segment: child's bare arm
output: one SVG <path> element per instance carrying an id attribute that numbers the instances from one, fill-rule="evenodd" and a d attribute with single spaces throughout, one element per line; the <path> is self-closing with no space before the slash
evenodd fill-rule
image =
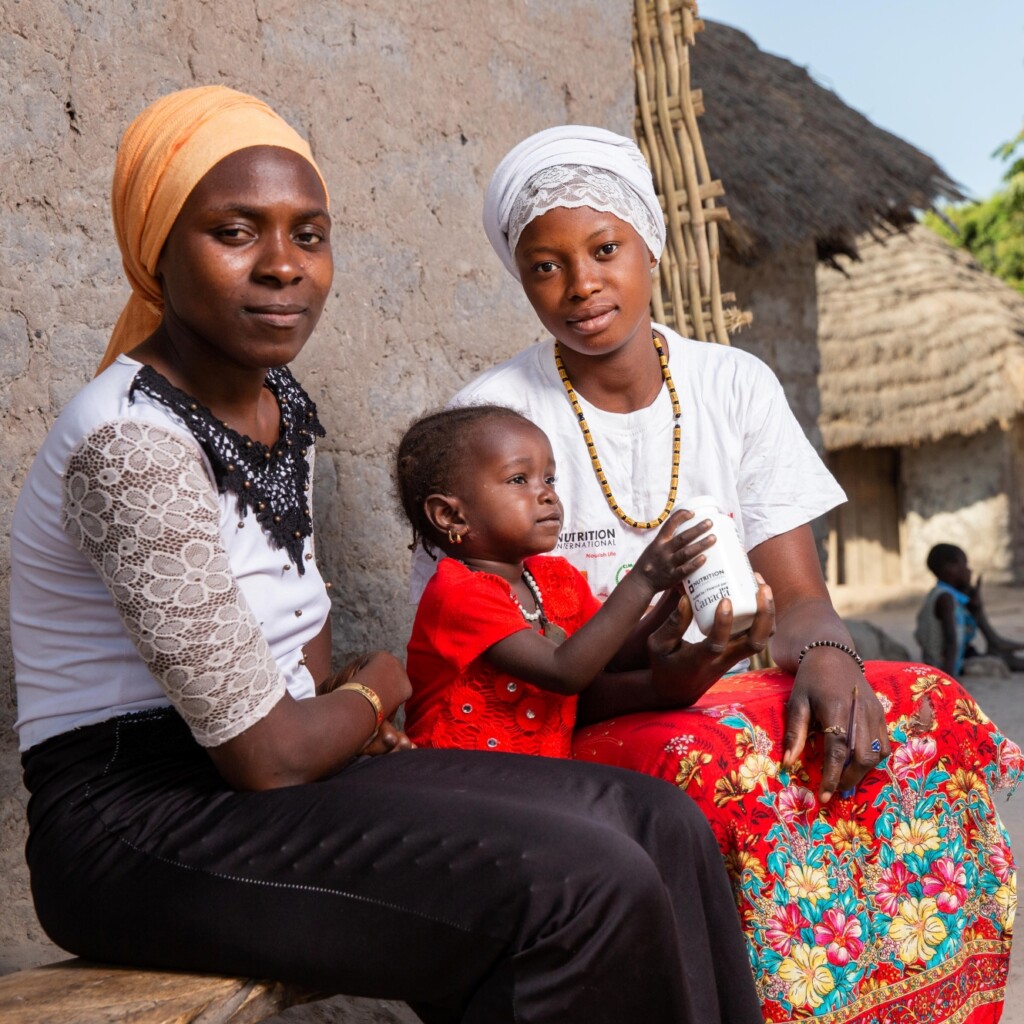
<path id="1" fill-rule="evenodd" d="M 703 534 L 706 526 L 702 525 L 675 533 L 692 513 L 680 511 L 670 517 L 627 575 L 609 596 L 599 611 L 573 635 L 560 644 L 532 630 L 522 630 L 494 644 L 483 656 L 491 664 L 512 676 L 558 693 L 577 693 L 586 687 L 616 655 L 658 592 L 672 588 L 703 562 L 703 551 L 714 541 Z"/>
<path id="2" fill-rule="evenodd" d="M 941 623 L 943 640 L 942 647 L 941 665 L 937 666 L 949 675 L 956 675 L 958 647 L 954 598 L 948 593 L 941 593 L 936 600 L 934 608 L 934 613 Z"/>
<path id="3" fill-rule="evenodd" d="M 976 582 L 970 591 L 970 600 L 968 604 L 968 609 L 974 617 L 980 630 L 985 638 L 990 652 L 1003 652 L 1019 650 L 1024 647 L 1024 641 L 1011 639 L 1000 635 L 991 624 L 988 619 L 983 605 L 981 589 L 982 585 L 982 578 L 979 574 Z"/>

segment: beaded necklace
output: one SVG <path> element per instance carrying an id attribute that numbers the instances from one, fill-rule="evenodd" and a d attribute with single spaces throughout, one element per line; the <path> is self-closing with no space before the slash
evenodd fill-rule
<path id="1" fill-rule="evenodd" d="M 513 591 L 512 596 L 524 619 L 531 624 L 539 620 L 541 631 L 546 636 L 557 644 L 564 642 L 567 637 L 565 630 L 558 625 L 550 621 L 544 611 L 542 600 L 542 592 L 534 577 L 524 566 L 522 578 L 533 597 L 536 605 L 536 611 L 527 613 Z"/>
<path id="2" fill-rule="evenodd" d="M 541 592 L 538 585 L 530 572 L 524 566 L 522 578 L 533 597 L 535 602 L 536 608 L 534 612 L 527 612 L 513 592 L 512 596 L 524 619 L 528 622 L 533 623 L 544 617 Z"/>
<path id="3" fill-rule="evenodd" d="M 663 346 L 657 334 L 652 334 L 652 340 L 658 355 L 662 376 L 671 400 L 674 420 L 671 482 L 668 498 L 664 509 L 656 519 L 647 521 L 637 521 L 624 512 L 615 499 L 600 461 L 593 438 L 577 396 L 566 371 L 561 357 L 558 343 L 555 344 L 555 361 L 558 372 L 580 426 L 596 476 L 609 506 L 618 518 L 630 526 L 642 529 L 653 529 L 661 525 L 669 516 L 675 505 L 678 485 L 681 442 L 680 405 Z"/>
<path id="4" fill-rule="evenodd" d="M 544 612 L 541 589 L 532 574 L 523 566 L 522 578 L 533 597 L 537 608 L 532 612 L 527 612 L 512 590 L 511 597 L 524 619 L 531 624 L 539 621 L 542 633 L 557 644 L 564 642 L 567 637 L 565 630 L 560 626 L 550 621 Z M 475 572 L 465 561 L 461 563 L 471 570 Z"/>
<path id="5" fill-rule="evenodd" d="M 512 589 L 511 598 L 526 621 L 532 623 L 539 620 L 543 622 L 547 621 L 544 613 L 542 601 L 542 592 L 534 577 L 524 565 L 521 577 L 534 599 L 536 607 L 533 612 L 527 612 Z M 470 572 L 479 571 L 470 566 L 465 560 L 458 559 Z"/>

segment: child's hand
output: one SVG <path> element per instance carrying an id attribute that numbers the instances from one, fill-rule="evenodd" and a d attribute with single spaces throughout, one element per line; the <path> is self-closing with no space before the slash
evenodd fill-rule
<path id="1" fill-rule="evenodd" d="M 968 597 L 967 607 L 969 612 L 976 617 L 980 615 L 983 609 L 983 605 L 981 592 L 982 576 L 979 575 L 975 583 L 967 589 L 966 593 Z"/>
<path id="2" fill-rule="evenodd" d="M 654 594 L 680 584 L 684 578 L 705 562 L 704 551 L 715 543 L 714 535 L 708 533 L 711 527 L 711 520 L 703 520 L 684 529 L 680 527 L 694 516 L 693 511 L 682 509 L 673 513 L 662 526 L 654 539 L 643 552 L 629 574 L 637 574 L 649 584 Z"/>
<path id="3" fill-rule="evenodd" d="M 375 756 L 405 750 L 416 749 L 416 745 L 412 742 L 404 731 L 400 730 L 389 720 L 385 719 L 382 723 L 380 728 L 360 752 L 362 755 Z"/>

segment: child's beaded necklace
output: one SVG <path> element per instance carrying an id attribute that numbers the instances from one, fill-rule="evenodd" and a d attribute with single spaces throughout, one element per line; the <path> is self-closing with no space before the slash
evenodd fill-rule
<path id="1" fill-rule="evenodd" d="M 539 586 L 530 572 L 524 567 L 522 575 L 522 579 L 533 596 L 536 606 L 535 612 L 527 612 L 513 591 L 512 596 L 524 619 L 531 624 L 543 618 L 544 614 L 542 603 L 542 594 Z"/>
<path id="2" fill-rule="evenodd" d="M 561 627 L 550 621 L 544 611 L 541 590 L 534 577 L 524 565 L 522 578 L 534 599 L 537 608 L 532 612 L 527 612 L 513 591 L 511 596 L 526 621 L 531 624 L 539 621 L 542 633 L 550 639 L 559 644 L 566 639 L 566 633 Z"/>
<path id="3" fill-rule="evenodd" d="M 510 589 L 510 596 L 525 620 L 531 625 L 538 622 L 544 635 L 559 645 L 566 639 L 567 635 L 562 627 L 551 621 L 544 612 L 542 592 L 540 587 L 531 573 L 524 566 L 521 577 L 534 599 L 536 607 L 533 612 L 527 612 L 513 590 Z M 463 560 L 463 565 L 475 572 L 467 563 Z"/>

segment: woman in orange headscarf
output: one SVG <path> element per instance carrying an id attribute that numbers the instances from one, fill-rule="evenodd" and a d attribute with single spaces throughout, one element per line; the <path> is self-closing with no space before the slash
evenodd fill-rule
<path id="1" fill-rule="evenodd" d="M 114 220 L 132 293 L 97 377 L 63 410 L 27 477 L 12 527 L 12 630 L 25 780 L 31 794 L 28 856 L 38 917 L 54 942 L 91 959 L 278 978 L 325 990 L 408 999 L 427 1021 L 758 1022 L 760 1018 L 724 870 L 710 831 L 687 797 L 655 780 L 605 767 L 471 752 L 414 750 L 390 719 L 410 690 L 402 665 L 386 652 L 370 655 L 334 689 L 330 667 L 329 603 L 313 554 L 309 486 L 320 425 L 314 405 L 287 368 L 314 330 L 331 283 L 330 216 L 324 182 L 303 139 L 260 101 L 222 87 L 175 92 L 144 111 L 124 135 L 114 181 Z"/>

